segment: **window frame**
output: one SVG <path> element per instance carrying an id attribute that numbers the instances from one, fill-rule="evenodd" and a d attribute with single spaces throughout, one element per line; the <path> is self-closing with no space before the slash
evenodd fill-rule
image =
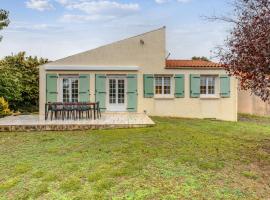
<path id="1" fill-rule="evenodd" d="M 174 76 L 170 75 L 155 75 L 154 78 L 154 97 L 159 98 L 171 98 L 173 94 L 173 90 L 172 77 Z M 161 78 L 161 94 L 157 94 L 156 91 L 156 78 Z M 169 78 L 170 79 L 169 83 L 170 89 L 170 93 L 166 94 L 165 93 L 165 78 Z"/>
<path id="2" fill-rule="evenodd" d="M 206 97 L 206 98 L 208 97 L 212 97 L 217 98 L 218 91 L 218 87 L 217 83 L 218 79 L 216 78 L 219 76 L 215 75 L 208 74 L 204 75 L 201 75 L 200 78 L 200 97 L 203 97 L 201 98 Z M 202 78 L 205 78 L 206 79 L 205 83 L 206 81 L 205 90 L 206 88 L 206 92 L 204 95 L 201 91 L 201 82 Z M 214 85 L 213 83 L 214 88 L 214 92 L 213 94 L 208 92 L 210 91 L 209 86 L 210 79 L 209 81 L 210 77 L 212 79 L 214 79 Z"/>

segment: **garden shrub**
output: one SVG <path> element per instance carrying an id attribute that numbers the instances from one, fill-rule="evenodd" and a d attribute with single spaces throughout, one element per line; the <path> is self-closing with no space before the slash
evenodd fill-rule
<path id="1" fill-rule="evenodd" d="M 9 109 L 9 105 L 7 101 L 2 97 L 0 97 L 0 118 L 8 115 L 12 114 L 11 110 Z"/>

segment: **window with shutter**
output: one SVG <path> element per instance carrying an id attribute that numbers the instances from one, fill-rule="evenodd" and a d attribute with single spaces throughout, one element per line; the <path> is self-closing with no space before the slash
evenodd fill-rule
<path id="1" fill-rule="evenodd" d="M 154 80 L 155 96 L 156 97 L 162 97 L 171 96 L 172 91 L 171 88 L 171 77 L 169 76 L 164 76 L 159 75 L 155 76 Z"/>
<path id="2" fill-rule="evenodd" d="M 216 92 L 216 80 L 217 76 L 213 75 L 201 75 L 200 78 L 200 96 L 203 97 L 216 97 L 217 93 Z"/>

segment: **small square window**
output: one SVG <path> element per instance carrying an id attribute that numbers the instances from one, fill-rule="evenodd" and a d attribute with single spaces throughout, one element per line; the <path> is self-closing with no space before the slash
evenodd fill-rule
<path id="1" fill-rule="evenodd" d="M 201 76 L 200 83 L 200 94 L 205 95 L 214 95 L 215 93 L 215 84 L 216 80 L 215 76 Z"/>
<path id="2" fill-rule="evenodd" d="M 158 95 L 170 95 L 171 93 L 171 77 L 167 76 L 156 76 L 155 79 L 155 94 Z"/>

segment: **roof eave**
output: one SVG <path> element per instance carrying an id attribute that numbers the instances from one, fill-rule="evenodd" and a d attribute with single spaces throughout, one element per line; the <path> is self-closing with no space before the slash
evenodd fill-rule
<path id="1" fill-rule="evenodd" d="M 48 66 L 44 65 L 44 69 L 47 71 L 139 71 L 141 68 L 138 66 Z"/>

